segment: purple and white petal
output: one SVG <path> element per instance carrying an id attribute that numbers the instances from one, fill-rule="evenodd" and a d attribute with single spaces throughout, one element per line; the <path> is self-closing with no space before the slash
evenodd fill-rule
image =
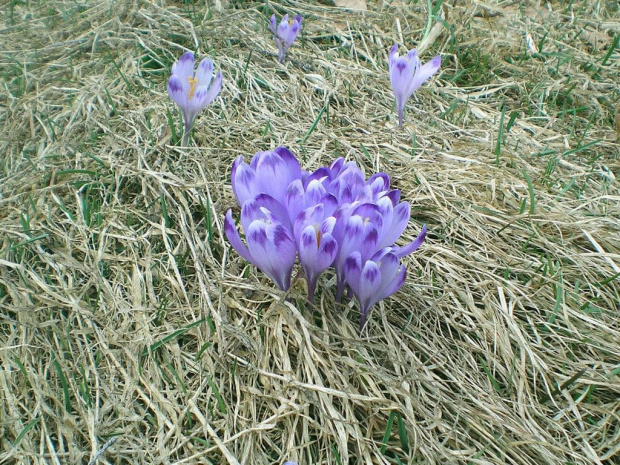
<path id="1" fill-rule="evenodd" d="M 256 174 L 254 170 L 244 162 L 242 156 L 238 156 L 234 161 L 231 175 L 233 192 L 239 205 L 243 205 L 247 201 L 252 199 L 259 193 L 258 188 L 258 182 L 256 178 Z"/>
<path id="2" fill-rule="evenodd" d="M 183 83 L 178 76 L 173 74 L 169 79 L 168 84 L 168 91 L 171 98 L 178 106 L 185 109 L 188 105 L 188 92 L 186 88 Z"/>
<path id="3" fill-rule="evenodd" d="M 247 261 L 256 266 L 257 265 L 252 256 L 249 250 L 242 241 L 238 231 L 234 223 L 232 216 L 232 210 L 228 210 L 225 217 L 225 233 L 229 242 L 234 249 Z"/>
<path id="4" fill-rule="evenodd" d="M 189 51 L 183 54 L 178 61 L 174 63 L 171 69 L 171 73 L 177 76 L 181 81 L 186 81 L 194 75 L 194 54 Z"/>
<path id="5" fill-rule="evenodd" d="M 420 233 L 415 240 L 408 244 L 404 246 L 400 247 L 394 247 L 394 251 L 397 256 L 401 258 L 410 254 L 417 250 L 421 246 L 425 239 L 427 232 L 426 224 L 424 225 Z"/>
<path id="6" fill-rule="evenodd" d="M 296 253 L 296 249 L 292 239 L 288 231 L 281 224 L 267 224 L 262 221 L 258 220 L 251 223 L 246 235 L 248 246 L 257 267 L 271 278 L 278 286 L 282 290 L 287 290 L 290 286 L 291 275 Z"/>
<path id="7" fill-rule="evenodd" d="M 204 86 L 208 87 L 211 81 L 212 75 L 213 75 L 214 65 L 210 58 L 204 58 L 200 63 L 197 69 L 195 77 L 196 77 L 198 86 Z"/>

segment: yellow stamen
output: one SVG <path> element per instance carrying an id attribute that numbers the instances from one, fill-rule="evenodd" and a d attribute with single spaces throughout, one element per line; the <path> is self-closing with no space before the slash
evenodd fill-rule
<path id="1" fill-rule="evenodd" d="M 195 91 L 196 89 L 196 85 L 198 81 L 199 80 L 195 77 L 191 77 L 191 75 L 188 79 L 190 85 L 189 94 L 189 99 L 192 99 Z"/>
<path id="2" fill-rule="evenodd" d="M 322 233 L 320 231 L 316 231 L 317 243 L 317 250 L 320 246 L 322 237 Z"/>

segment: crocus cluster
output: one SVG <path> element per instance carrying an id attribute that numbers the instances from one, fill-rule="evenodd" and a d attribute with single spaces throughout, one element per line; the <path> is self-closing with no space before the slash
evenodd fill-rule
<path id="1" fill-rule="evenodd" d="M 225 232 L 230 243 L 243 258 L 264 272 L 284 291 L 291 285 L 291 276 L 297 255 L 305 274 L 308 286 L 308 301 L 313 302 L 318 276 L 332 266 L 337 276 L 336 300 L 341 299 L 347 286 L 359 302 L 361 309 L 360 329 L 364 327 L 371 307 L 382 299 L 396 292 L 404 283 L 406 271 L 400 259 L 416 250 L 425 239 L 426 226 L 414 241 L 398 248 L 395 243 L 407 226 L 410 218 L 410 204 L 400 201 L 400 190 L 390 189 L 390 177 L 384 173 L 377 173 L 367 179 L 356 164 L 339 158 L 329 166 L 322 167 L 313 172 L 302 170 L 297 158 L 286 147 L 279 147 L 272 151 L 258 152 L 248 165 L 239 156 L 232 165 L 232 190 L 241 208 L 241 223 L 245 236 L 244 243 L 234 222 L 231 209 L 226 213 Z"/>
<path id="2" fill-rule="evenodd" d="M 417 53 L 416 49 L 411 50 L 404 56 L 399 56 L 398 49 L 398 44 L 394 44 L 390 50 L 388 63 L 390 79 L 395 97 L 399 120 L 399 126 L 402 126 L 404 118 L 404 110 L 407 101 L 421 85 L 439 70 L 441 63 L 441 56 L 436 56 L 429 62 L 422 65 Z"/>
<path id="3" fill-rule="evenodd" d="M 294 19 L 290 20 L 288 14 L 284 15 L 280 23 L 278 25 L 275 14 L 270 17 L 269 29 L 272 33 L 278 49 L 278 59 L 280 63 L 284 63 L 285 58 L 289 48 L 295 40 L 301 30 L 302 20 L 301 15 L 297 15 Z"/>
<path id="4" fill-rule="evenodd" d="M 194 73 L 194 53 L 186 52 L 173 64 L 168 84 L 168 91 L 171 98 L 181 109 L 184 121 L 184 130 L 183 145 L 186 145 L 193 122 L 199 112 L 209 105 L 218 95 L 222 86 L 222 75 L 219 71 L 212 81 L 214 66 L 212 60 L 208 58 L 203 59 L 198 66 L 198 69 Z"/>

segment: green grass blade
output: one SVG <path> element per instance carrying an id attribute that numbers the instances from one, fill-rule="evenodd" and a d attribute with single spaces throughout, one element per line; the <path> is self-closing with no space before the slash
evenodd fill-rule
<path id="1" fill-rule="evenodd" d="M 32 420 L 26 424 L 26 425 L 18 435 L 13 444 L 14 447 L 17 447 L 18 445 L 29 431 L 34 427 L 37 425 L 40 420 L 40 417 L 37 417 Z"/>
<path id="2" fill-rule="evenodd" d="M 70 393 L 67 379 L 64 374 L 60 365 L 54 353 L 52 353 L 52 357 L 51 361 L 59 377 L 60 382 L 64 397 L 64 405 L 67 412 L 71 413 L 73 409 L 71 404 Z"/>
<path id="3" fill-rule="evenodd" d="M 534 187 L 530 177 L 528 173 L 524 170 L 523 172 L 528 188 L 530 204 L 529 210 L 529 214 L 532 215 L 535 213 L 536 200 L 535 197 Z"/>

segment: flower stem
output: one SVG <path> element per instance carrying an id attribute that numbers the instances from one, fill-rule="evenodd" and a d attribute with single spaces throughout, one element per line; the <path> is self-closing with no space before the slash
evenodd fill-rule
<path id="1" fill-rule="evenodd" d="M 186 121 L 184 125 L 184 132 L 182 140 L 182 146 L 186 147 L 187 146 L 188 146 L 190 134 L 191 133 L 192 125 L 193 121 L 188 122 Z"/>

